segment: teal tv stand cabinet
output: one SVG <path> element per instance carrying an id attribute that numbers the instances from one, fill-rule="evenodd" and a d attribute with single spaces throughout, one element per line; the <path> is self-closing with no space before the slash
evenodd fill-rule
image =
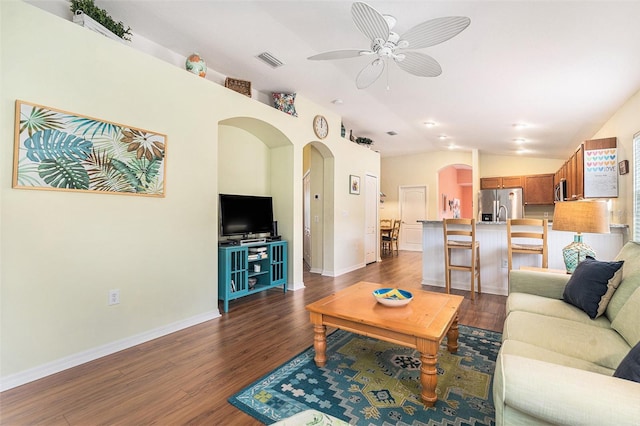
<path id="1" fill-rule="evenodd" d="M 218 254 L 218 298 L 223 301 L 224 305 L 223 311 L 228 313 L 229 301 L 279 286 L 283 286 L 283 291 L 287 292 L 287 241 L 276 241 L 274 242 L 264 242 L 245 245 L 219 247 Z"/>

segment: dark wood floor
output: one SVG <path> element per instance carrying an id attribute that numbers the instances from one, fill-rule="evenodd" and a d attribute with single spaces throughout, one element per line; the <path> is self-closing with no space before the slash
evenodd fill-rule
<path id="1" fill-rule="evenodd" d="M 400 252 L 399 256 L 385 257 L 383 261 L 336 278 L 325 277 L 304 272 L 305 290 L 285 293 L 275 289 L 231 302 L 230 311 L 221 317 L 2 393 L 0 397 L 0 424 L 5 425 L 130 425 L 161 424 L 256 425 L 261 424 L 229 404 L 227 398 L 310 346 L 314 338 L 305 305 L 361 280 L 408 288 L 421 288 L 421 253 Z M 472 303 L 467 292 L 455 292 L 466 296 L 460 312 L 460 323 L 502 332 L 506 297 L 482 294 Z M 442 288 L 428 287 L 426 289 L 442 292 Z"/>

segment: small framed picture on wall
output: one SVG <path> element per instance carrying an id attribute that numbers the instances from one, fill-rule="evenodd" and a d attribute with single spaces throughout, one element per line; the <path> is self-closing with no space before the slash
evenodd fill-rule
<path id="1" fill-rule="evenodd" d="M 619 162 L 619 174 L 622 175 L 629 173 L 628 160 L 624 160 Z"/>
<path id="2" fill-rule="evenodd" d="M 359 195 L 360 193 L 360 177 L 355 175 L 350 175 L 349 184 L 349 193 L 352 194 Z"/>

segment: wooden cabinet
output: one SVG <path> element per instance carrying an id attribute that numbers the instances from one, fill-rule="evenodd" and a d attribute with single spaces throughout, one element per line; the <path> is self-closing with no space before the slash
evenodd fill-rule
<path id="1" fill-rule="evenodd" d="M 554 174 L 542 174 L 540 175 L 534 175 L 524 176 L 524 192 L 523 196 L 525 205 L 554 205 Z"/>
<path id="2" fill-rule="evenodd" d="M 509 176 L 505 177 L 498 177 L 480 178 L 480 189 L 492 189 L 513 188 L 522 187 L 523 185 L 522 176 Z"/>
<path id="3" fill-rule="evenodd" d="M 584 193 L 584 146 L 580 145 L 580 146 L 556 173 L 556 175 L 561 175 L 566 179 L 567 185 L 567 194 L 565 194 L 565 199 L 574 200 L 582 198 Z"/>
<path id="4" fill-rule="evenodd" d="M 287 241 L 281 241 L 260 243 L 248 246 L 239 246 L 219 247 L 218 254 L 218 298 L 224 302 L 223 312 L 228 312 L 229 302 L 231 300 L 278 286 L 282 286 L 285 293 L 287 289 Z"/>
<path id="5" fill-rule="evenodd" d="M 481 178 L 480 189 L 492 189 L 515 188 L 522 187 L 524 203 L 530 205 L 554 205 L 554 186 L 555 174 L 541 174 L 539 175 L 514 176 Z"/>

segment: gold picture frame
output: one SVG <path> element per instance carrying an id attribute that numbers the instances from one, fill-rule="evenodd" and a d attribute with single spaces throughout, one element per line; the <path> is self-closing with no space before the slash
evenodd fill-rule
<path id="1" fill-rule="evenodd" d="M 166 135 L 28 102 L 17 100 L 15 112 L 14 163 L 12 188 L 23 189 L 84 192 L 161 197 L 165 197 L 166 149 Z"/>

